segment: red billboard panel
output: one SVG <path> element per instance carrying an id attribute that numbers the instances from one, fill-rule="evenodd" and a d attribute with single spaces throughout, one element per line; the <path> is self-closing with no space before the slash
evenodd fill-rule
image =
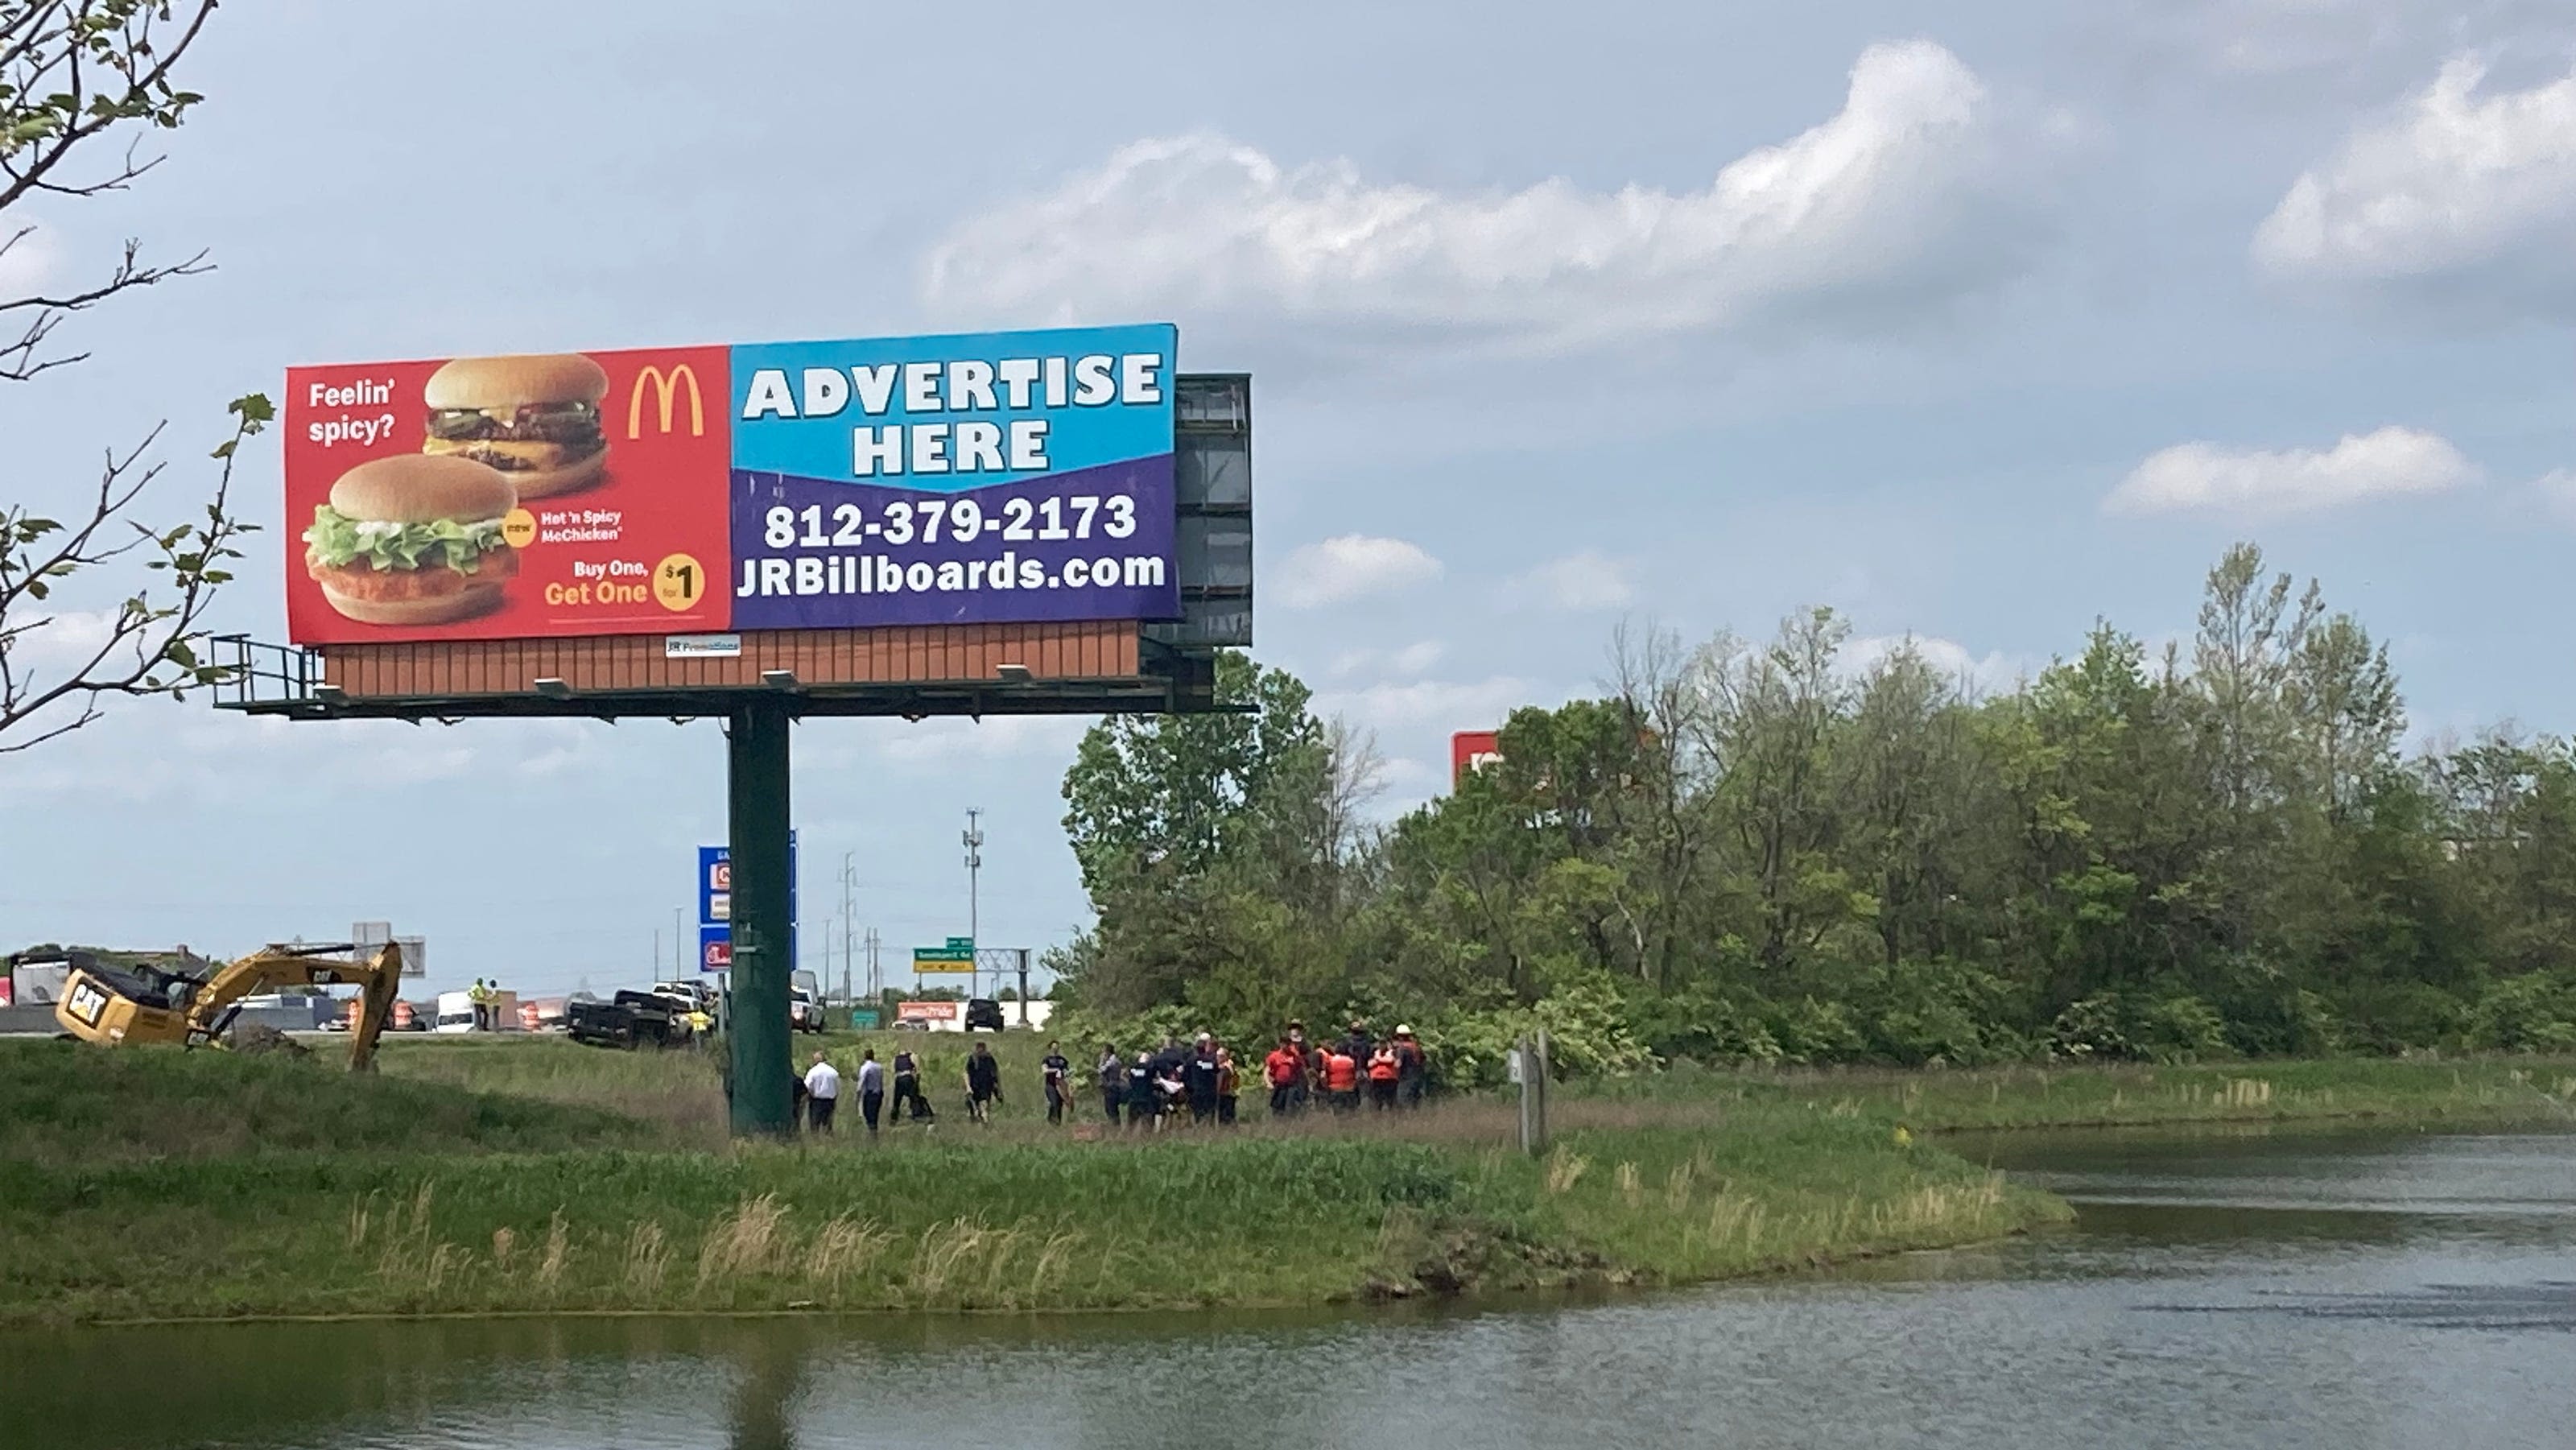
<path id="1" fill-rule="evenodd" d="M 338 644 L 689 632 L 724 628 L 730 613 L 722 572 L 728 567 L 728 348 L 696 347 L 291 368 L 285 412 L 288 625 L 297 643 Z"/>

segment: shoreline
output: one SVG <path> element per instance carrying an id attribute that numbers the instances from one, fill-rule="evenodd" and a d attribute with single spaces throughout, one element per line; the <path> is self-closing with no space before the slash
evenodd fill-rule
<path id="1" fill-rule="evenodd" d="M 2576 1063 L 2243 1063 L 2220 1068 L 2071 1068 L 1923 1074 L 1681 1074 L 1562 1097 L 1554 1147 L 1535 1160 L 1509 1148 L 1509 1105 L 1471 1098 L 1333 1133 L 1315 1123 L 1082 1139 L 1028 1119 L 895 1141 L 689 1146 L 686 1132 L 613 1111 L 621 1090 L 685 1123 L 704 1092 L 689 1063 L 540 1043 L 451 1053 L 424 1047 L 379 1079 L 217 1053 L 0 1050 L 0 1083 L 35 1109 L 0 1149 L 0 1233 L 21 1249 L 0 1271 L 0 1327 L 926 1314 L 981 1319 L 1533 1302 L 1554 1295 L 1707 1287 L 2002 1240 L 2072 1220 L 2067 1203 L 1944 1147 L 1951 1134 L 2314 1126 L 2473 1132 L 2575 1121 Z M 517 1092 L 435 1080 L 462 1067 L 496 1073 Z"/>

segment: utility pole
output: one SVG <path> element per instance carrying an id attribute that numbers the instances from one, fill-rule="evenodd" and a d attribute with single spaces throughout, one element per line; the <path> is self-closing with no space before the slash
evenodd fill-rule
<path id="1" fill-rule="evenodd" d="M 853 895 L 855 886 L 854 852 L 846 852 L 840 878 L 843 891 L 842 938 L 844 1007 L 850 1005 L 852 967 L 853 963 L 852 942 L 854 927 Z"/>
<path id="2" fill-rule="evenodd" d="M 984 836 L 978 825 L 982 808 L 970 808 L 967 813 L 967 826 L 962 836 L 965 852 L 965 864 L 970 876 L 970 929 L 968 935 L 970 943 L 978 942 L 978 879 L 981 865 L 980 848 L 984 843 Z"/>
<path id="3" fill-rule="evenodd" d="M 688 976 L 684 963 L 684 936 L 683 923 L 686 907 L 674 907 L 674 945 L 673 974 L 674 980 L 685 980 Z"/>
<path id="4" fill-rule="evenodd" d="M 880 937 L 876 928 L 872 927 L 866 932 L 865 941 L 870 967 L 868 978 L 870 989 L 869 994 L 872 1002 L 880 1002 L 883 992 L 879 964 L 879 953 Z"/>

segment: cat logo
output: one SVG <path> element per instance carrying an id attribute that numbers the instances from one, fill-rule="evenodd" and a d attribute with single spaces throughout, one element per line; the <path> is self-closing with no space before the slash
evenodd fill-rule
<path id="1" fill-rule="evenodd" d="M 65 1010 L 85 1026 L 97 1027 L 108 1003 L 107 995 L 91 981 L 83 978 L 74 985 L 64 1000 Z"/>
<path id="2" fill-rule="evenodd" d="M 640 439 L 646 388 L 654 388 L 658 406 L 658 428 L 665 436 L 672 431 L 676 398 L 681 387 L 685 385 L 688 405 L 690 437 L 702 437 L 704 430 L 702 394 L 692 366 L 680 362 L 666 374 L 659 365 L 648 364 L 640 371 L 630 393 L 628 436 L 630 440 Z"/>

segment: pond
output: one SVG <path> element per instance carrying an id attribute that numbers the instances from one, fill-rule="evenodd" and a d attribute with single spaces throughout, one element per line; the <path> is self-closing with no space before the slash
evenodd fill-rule
<path id="1" fill-rule="evenodd" d="M 1972 1446 L 2561 1447 L 2576 1439 L 2576 1136 L 2090 1133 L 1956 1139 L 1962 1151 L 2054 1188 L 2079 1206 L 2076 1227 L 1994 1246 L 1892 1259 L 1822 1276 L 1583 1302 L 1322 1314 L 1183 1314 L 998 1321 L 946 1318 L 525 1320 L 110 1329 L 0 1336 L 0 1449 L 195 1446 L 567 1447 L 1162 1446 L 1198 1441 L 1336 1446 Z"/>

